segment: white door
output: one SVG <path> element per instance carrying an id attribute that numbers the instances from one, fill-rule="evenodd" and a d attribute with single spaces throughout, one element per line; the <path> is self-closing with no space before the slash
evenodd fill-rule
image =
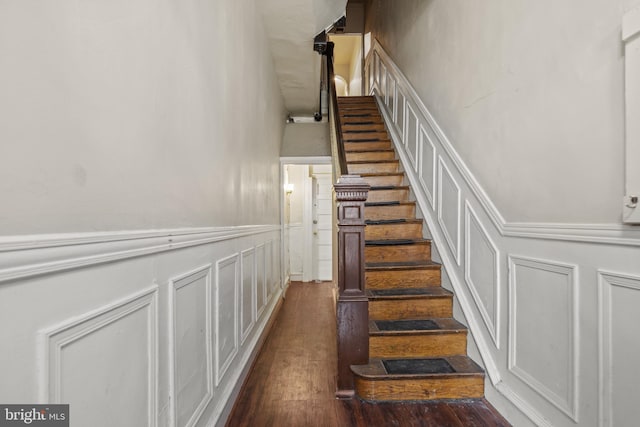
<path id="1" fill-rule="evenodd" d="M 330 165 L 317 165 L 313 167 L 313 208 L 312 212 L 313 224 L 313 276 L 315 280 L 327 281 L 332 280 L 332 177 Z"/>

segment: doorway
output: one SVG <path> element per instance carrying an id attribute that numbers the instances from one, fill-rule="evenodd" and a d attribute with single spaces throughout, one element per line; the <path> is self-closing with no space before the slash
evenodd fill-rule
<path id="1" fill-rule="evenodd" d="M 332 169 L 330 164 L 283 164 L 284 195 L 282 209 L 283 215 L 283 256 L 285 283 L 292 281 L 299 281 L 308 282 L 332 280 Z"/>

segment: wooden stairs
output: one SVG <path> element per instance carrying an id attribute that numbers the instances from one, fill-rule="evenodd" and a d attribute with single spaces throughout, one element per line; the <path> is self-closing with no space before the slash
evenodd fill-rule
<path id="1" fill-rule="evenodd" d="M 342 97 L 337 100 L 349 173 L 361 175 L 371 186 L 365 209 L 365 258 L 366 268 L 365 277 L 369 307 L 369 331 L 370 359 L 368 365 L 355 365 L 351 367 L 355 377 L 355 391 L 360 398 L 373 401 L 456 399 L 481 398 L 484 394 L 484 371 L 467 356 L 467 328 L 454 319 L 452 311 L 453 294 L 441 286 L 441 266 L 431 260 L 431 241 L 423 238 L 423 221 L 416 218 L 416 206 L 406 182 L 376 103 L 374 97 Z"/>

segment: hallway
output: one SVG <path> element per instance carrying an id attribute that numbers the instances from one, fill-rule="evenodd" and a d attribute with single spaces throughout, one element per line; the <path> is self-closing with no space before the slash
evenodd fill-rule
<path id="1" fill-rule="evenodd" d="M 453 402 L 440 401 L 425 403 L 368 403 L 357 400 L 343 401 L 335 399 L 336 351 L 335 323 L 332 304 L 332 283 L 308 284 L 293 282 L 276 320 L 245 384 L 227 424 L 228 427 L 245 426 L 257 427 L 264 426 L 292 427 L 373 426 L 431 426 L 435 427 L 506 426 L 510 425 L 483 399 Z"/>

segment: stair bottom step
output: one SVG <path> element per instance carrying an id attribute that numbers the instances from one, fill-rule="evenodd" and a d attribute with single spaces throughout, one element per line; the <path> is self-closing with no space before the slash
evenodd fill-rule
<path id="1" fill-rule="evenodd" d="M 484 397 L 484 373 L 478 365 L 466 356 L 448 356 L 450 357 L 410 359 L 372 359 L 368 365 L 355 365 L 351 367 L 355 377 L 355 387 L 357 395 L 364 400 L 375 401 L 431 400 L 444 399 L 463 399 Z M 388 372 L 390 370 L 396 373 Z"/>

